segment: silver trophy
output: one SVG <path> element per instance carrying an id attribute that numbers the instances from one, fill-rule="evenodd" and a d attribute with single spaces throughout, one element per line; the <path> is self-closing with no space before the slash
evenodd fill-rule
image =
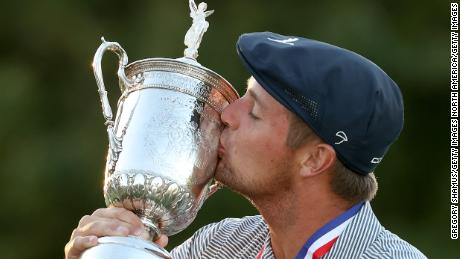
<path id="1" fill-rule="evenodd" d="M 103 41 L 95 54 L 93 65 L 109 139 L 109 146 L 105 174 L 104 193 L 106 205 L 126 208 L 139 216 L 151 235 L 152 240 L 160 234 L 173 235 L 190 225 L 204 201 L 218 188 L 218 184 L 212 181 L 217 162 L 217 151 L 221 132 L 223 125 L 220 119 L 220 114 L 224 107 L 238 98 L 237 92 L 223 77 L 199 64 L 196 60 L 200 42 L 209 25 L 205 18 L 214 11 L 206 11 L 207 7 L 206 3 L 195 4 L 193 0 L 189 1 L 193 23 L 186 35 L 184 57 L 176 59 L 162 58 L 152 58 L 141 60 L 128 64 L 127 54 L 118 43 Z M 99 239 L 99 244 L 83 253 L 82 259 L 123 259 L 171 258 L 168 252 L 152 242 L 131 236 L 127 237 L 103 237 Z M 103 80 L 101 60 L 106 49 L 115 52 L 120 59 L 118 71 L 119 84 L 122 94 L 118 102 L 116 116 L 114 121 Z"/>

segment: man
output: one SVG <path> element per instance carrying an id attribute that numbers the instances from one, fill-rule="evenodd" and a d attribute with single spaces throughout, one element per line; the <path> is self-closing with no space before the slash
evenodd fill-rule
<path id="1" fill-rule="evenodd" d="M 251 75 L 246 93 L 243 97 L 231 104 L 222 112 L 221 119 L 226 126 L 221 136 L 219 154 L 220 159 L 216 172 L 216 179 L 249 199 L 259 211 L 261 215 L 236 219 L 228 219 L 203 227 L 184 243 L 171 252 L 174 258 L 417 258 L 426 258 L 421 252 L 384 228 L 373 213 L 369 203 L 377 192 L 377 183 L 373 173 L 392 143 L 397 139 L 403 126 L 403 102 L 399 88 L 381 69 L 370 61 L 350 51 L 324 43 L 298 37 L 289 37 L 268 32 L 243 34 L 237 44 L 238 53 Z M 67 259 L 77 258 L 83 250 L 97 244 L 97 237 L 108 235 L 129 235 L 146 236 L 138 218 L 132 213 L 120 208 L 98 209 L 93 215 L 83 217 L 66 247 Z M 168 239 L 163 236 L 157 242 L 164 246 Z"/>

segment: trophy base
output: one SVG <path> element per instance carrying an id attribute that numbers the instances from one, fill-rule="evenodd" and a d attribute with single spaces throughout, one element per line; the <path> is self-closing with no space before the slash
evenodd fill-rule
<path id="1" fill-rule="evenodd" d="M 80 259 L 158 259 L 162 258 L 171 259 L 171 255 L 164 249 L 154 243 L 132 236 L 127 237 L 103 237 L 98 239 L 98 245 L 87 250 L 83 253 Z"/>

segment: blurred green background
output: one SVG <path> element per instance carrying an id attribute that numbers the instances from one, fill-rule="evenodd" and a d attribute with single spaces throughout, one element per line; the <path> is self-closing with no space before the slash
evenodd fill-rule
<path id="1" fill-rule="evenodd" d="M 0 172 L 1 176 L 0 201 L 0 258 L 62 258 L 64 245 L 81 217 L 104 205 L 102 187 L 107 141 L 96 85 L 90 65 L 102 35 L 110 41 L 117 41 L 125 48 L 131 61 L 152 57 L 181 57 L 184 49 L 183 38 L 191 23 L 187 0 L 142 0 L 122 1 L 58 0 L 24 1 L 0 1 L 0 32 Z M 329 1 L 207 0 L 208 6 L 216 12 L 208 18 L 210 25 L 200 48 L 199 62 L 223 75 L 242 93 L 248 74 L 240 63 L 235 50 L 235 42 L 241 33 L 268 30 L 284 34 L 299 35 L 324 41 L 355 51 L 377 63 L 398 83 L 405 97 L 405 129 L 376 172 L 381 187 L 373 206 L 383 225 L 416 246 L 430 258 L 459 258 L 459 241 L 450 240 L 450 211 L 449 130 L 449 27 L 450 4 L 443 1 Z M 179 235 L 170 238 L 169 250 L 184 240 L 199 227 L 226 217 L 238 217 L 257 213 L 246 200 L 224 189 L 214 195 L 203 207 L 193 225 Z M 120 95 L 115 74 L 118 60 L 114 54 L 107 54 L 103 63 L 106 83 L 113 106 Z"/>

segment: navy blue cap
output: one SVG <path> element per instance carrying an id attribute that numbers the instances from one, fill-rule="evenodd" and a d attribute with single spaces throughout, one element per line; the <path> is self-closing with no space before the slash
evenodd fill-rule
<path id="1" fill-rule="evenodd" d="M 241 35 L 237 43 L 237 50 L 241 59 L 249 71 L 256 80 L 267 92 L 288 109 L 303 119 L 322 140 L 334 147 L 338 158 L 346 167 L 359 174 L 364 175 L 374 171 L 383 158 L 389 147 L 398 137 L 403 127 L 403 101 L 401 93 L 395 82 L 381 69 L 371 61 L 351 51 L 325 43 L 296 36 L 285 36 L 269 32 L 258 32 Z"/>

